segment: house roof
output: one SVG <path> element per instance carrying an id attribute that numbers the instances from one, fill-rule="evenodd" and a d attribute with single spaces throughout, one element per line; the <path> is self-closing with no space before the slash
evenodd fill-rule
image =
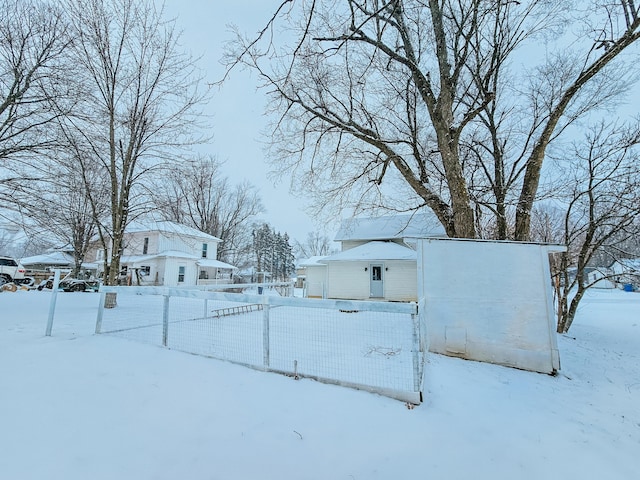
<path id="1" fill-rule="evenodd" d="M 75 263 L 74 257 L 66 252 L 57 251 L 47 253 L 23 258 L 19 261 L 23 266 L 27 267 L 36 265 L 40 265 L 54 267 L 73 267 Z M 83 262 L 82 266 L 87 269 L 92 269 L 97 268 L 97 263 Z"/>
<path id="2" fill-rule="evenodd" d="M 19 262 L 24 266 L 39 265 L 62 266 L 70 266 L 74 265 L 74 257 L 64 252 L 57 251 L 23 258 Z"/>
<path id="3" fill-rule="evenodd" d="M 158 258 L 170 258 L 168 257 L 196 260 L 201 259 L 198 256 L 183 252 L 179 251 L 172 251 L 164 251 L 157 254 L 142 255 L 138 255 L 122 256 L 120 260 L 122 264 L 123 263 L 140 263 L 146 261 L 152 260 Z"/>
<path id="4" fill-rule="evenodd" d="M 203 232 L 191 227 L 170 221 L 152 221 L 146 222 L 142 221 L 140 222 L 133 222 L 127 227 L 126 232 L 128 233 L 151 232 L 172 233 L 182 236 L 189 236 L 217 242 L 221 242 L 221 239 Z"/>
<path id="5" fill-rule="evenodd" d="M 614 262 L 611 266 L 612 267 L 616 264 L 618 264 L 625 269 L 635 271 L 640 271 L 640 258 L 634 258 L 632 259 L 619 259 Z"/>
<path id="6" fill-rule="evenodd" d="M 202 259 L 197 262 L 197 264 L 202 267 L 217 268 L 228 269 L 236 269 L 238 268 L 230 264 L 213 259 Z"/>
<path id="7" fill-rule="evenodd" d="M 213 259 L 206 259 L 188 253 L 172 250 L 164 251 L 157 254 L 125 256 L 121 257 L 121 263 L 136 264 L 140 264 L 143 262 L 160 258 L 176 258 L 192 260 L 197 260 L 197 264 L 202 267 L 234 269 L 238 267 Z"/>
<path id="8" fill-rule="evenodd" d="M 313 256 L 309 258 L 301 261 L 298 264 L 299 267 L 307 267 L 312 266 L 325 265 L 319 261 L 327 257 L 325 256 Z"/>
<path id="9" fill-rule="evenodd" d="M 373 241 L 354 248 L 343 251 L 336 254 L 325 257 L 319 262 L 322 264 L 335 261 L 373 261 L 396 260 L 417 260 L 417 252 L 412 249 L 393 242 Z"/>
<path id="10" fill-rule="evenodd" d="M 408 238 L 441 237 L 447 237 L 444 228 L 433 214 L 427 213 L 410 214 L 374 217 L 359 217 L 343 220 L 334 240 L 338 241 L 353 240 L 384 240 Z"/>

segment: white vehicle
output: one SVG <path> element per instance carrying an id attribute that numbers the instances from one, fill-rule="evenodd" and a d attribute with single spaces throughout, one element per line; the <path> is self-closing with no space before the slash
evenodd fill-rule
<path id="1" fill-rule="evenodd" d="M 0 285 L 13 282 L 17 284 L 21 284 L 29 281 L 29 279 L 25 279 L 25 274 L 26 272 L 24 267 L 14 259 L 9 257 L 0 257 Z"/>

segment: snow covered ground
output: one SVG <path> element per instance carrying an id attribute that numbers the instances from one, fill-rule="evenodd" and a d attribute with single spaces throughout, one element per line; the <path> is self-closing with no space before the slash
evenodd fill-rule
<path id="1" fill-rule="evenodd" d="M 554 377 L 434 355 L 428 356 L 425 403 L 411 410 L 398 401 L 363 392 L 255 371 L 227 363 L 104 335 L 93 335 L 98 294 L 60 293 L 52 337 L 44 337 L 50 292 L 0 293 L 0 479 L 35 479 L 401 479 L 405 478 L 494 479 L 636 479 L 640 470 L 640 294 L 615 291 L 589 293 L 569 334 L 558 338 L 563 371 Z"/>

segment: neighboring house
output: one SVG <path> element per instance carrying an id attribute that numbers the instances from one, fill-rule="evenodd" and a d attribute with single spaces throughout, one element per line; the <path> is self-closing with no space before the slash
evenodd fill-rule
<path id="1" fill-rule="evenodd" d="M 630 284 L 637 288 L 640 288 L 640 258 L 633 259 L 620 259 L 614 262 L 609 268 L 613 277 L 613 279 L 617 284 L 622 285 Z"/>
<path id="2" fill-rule="evenodd" d="M 42 254 L 28 257 L 22 257 L 21 263 L 27 271 L 27 276 L 34 278 L 37 282 L 48 279 L 53 271 L 58 269 L 65 274 L 71 272 L 75 266 L 75 262 L 73 254 L 69 250 L 61 249 Z M 81 271 L 77 273 L 79 278 L 88 279 L 96 275 L 98 265 L 90 262 L 83 262 L 81 266 Z"/>
<path id="3" fill-rule="evenodd" d="M 50 271 L 55 269 L 70 270 L 73 268 L 75 262 L 73 256 L 63 251 L 54 251 L 48 253 L 22 258 L 21 261 L 22 265 L 28 270 L 35 271 Z"/>
<path id="4" fill-rule="evenodd" d="M 121 281 L 133 285 L 189 286 L 222 283 L 231 283 L 232 272 L 236 267 L 216 260 L 219 239 L 190 227 L 167 221 L 132 224 L 125 231 L 123 253 L 121 257 Z M 104 261 L 104 251 L 100 249 L 95 252 L 95 260 L 101 269 Z"/>
<path id="5" fill-rule="evenodd" d="M 350 219 L 343 221 L 334 241 L 341 242 L 342 252 L 312 261 L 306 265 L 306 297 L 362 300 L 417 301 L 417 257 L 415 249 L 416 238 L 446 237 L 443 227 L 431 214 L 414 214 Z"/>
<path id="6" fill-rule="evenodd" d="M 611 273 L 608 268 L 600 267 L 585 267 L 583 273 L 583 279 L 584 283 L 592 288 L 608 289 L 615 288 L 615 283 L 611 279 Z M 577 267 L 571 267 L 567 269 L 568 279 L 571 284 L 576 279 L 577 271 Z"/>

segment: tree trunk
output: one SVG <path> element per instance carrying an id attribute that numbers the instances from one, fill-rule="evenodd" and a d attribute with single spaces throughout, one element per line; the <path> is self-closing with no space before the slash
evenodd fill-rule
<path id="1" fill-rule="evenodd" d="M 581 286 L 579 286 L 576 294 L 571 301 L 569 308 L 564 314 L 560 320 L 557 328 L 558 333 L 567 333 L 569 330 L 575 318 L 575 314 L 576 314 L 579 303 L 585 292 L 585 289 Z"/>

